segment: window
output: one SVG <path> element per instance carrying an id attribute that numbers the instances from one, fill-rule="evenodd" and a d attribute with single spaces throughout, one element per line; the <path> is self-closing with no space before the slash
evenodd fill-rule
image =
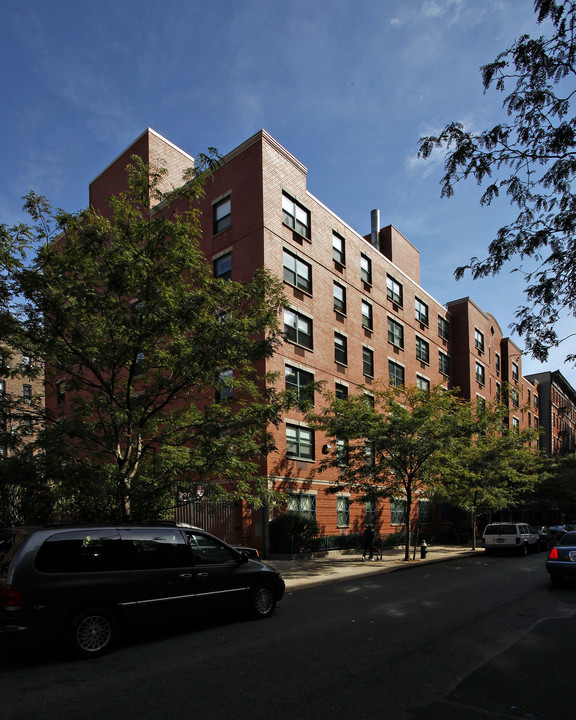
<path id="1" fill-rule="evenodd" d="M 372 262 L 370 258 L 363 254 L 361 254 L 361 280 L 368 285 L 372 285 Z"/>
<path id="2" fill-rule="evenodd" d="M 362 325 L 365 329 L 372 330 L 373 328 L 373 308 L 371 304 L 366 301 L 362 300 Z"/>
<path id="3" fill-rule="evenodd" d="M 391 500 L 390 504 L 391 514 L 391 525 L 401 525 L 405 524 L 406 516 L 406 501 L 402 500 Z"/>
<path id="4" fill-rule="evenodd" d="M 500 355 L 499 353 L 495 353 L 495 364 L 496 372 L 498 376 L 500 375 L 501 367 L 501 362 Z"/>
<path id="5" fill-rule="evenodd" d="M 416 339 L 416 356 L 418 360 L 427 364 L 429 363 L 429 343 L 423 339 L 417 336 Z"/>
<path id="6" fill-rule="evenodd" d="M 343 439 L 336 439 L 336 458 L 338 467 L 343 468 L 347 467 L 349 463 L 349 445 L 347 441 Z"/>
<path id="7" fill-rule="evenodd" d="M 500 383 L 497 382 L 496 385 L 496 396 L 497 402 L 501 403 L 502 396 L 501 391 L 501 387 Z"/>
<path id="8" fill-rule="evenodd" d="M 32 394 L 32 390 L 31 385 L 25 383 L 22 387 L 22 392 L 23 402 L 27 404 L 31 404 Z"/>
<path id="9" fill-rule="evenodd" d="M 314 438 L 313 431 L 306 427 L 286 424 L 286 453 L 288 457 L 309 460 L 314 460 Z"/>
<path id="10" fill-rule="evenodd" d="M 374 377 L 374 351 L 366 347 L 363 347 L 363 374 L 370 377 Z"/>
<path id="11" fill-rule="evenodd" d="M 517 391 L 512 389 L 511 394 L 512 404 L 514 408 L 519 408 L 519 395 Z"/>
<path id="12" fill-rule="evenodd" d="M 368 527 L 374 527 L 376 523 L 376 504 L 375 500 L 366 500 L 365 503 L 365 525 Z"/>
<path id="13" fill-rule="evenodd" d="M 476 398 L 477 408 L 479 413 L 485 413 L 486 411 L 486 400 L 483 396 L 477 395 Z"/>
<path id="14" fill-rule="evenodd" d="M 285 369 L 285 384 L 286 390 L 292 390 L 296 392 L 298 400 L 303 401 L 314 402 L 314 392 L 311 386 L 314 381 L 314 377 L 313 373 L 286 364 Z"/>
<path id="15" fill-rule="evenodd" d="M 58 533 L 51 536 L 41 545 L 35 560 L 37 570 L 46 573 L 71 573 L 102 572 L 122 569 L 122 553 L 120 547 L 120 538 L 117 531 L 113 530 L 107 531 L 93 528 L 85 531 Z M 171 546 L 162 544 L 169 551 Z M 184 546 L 182 539 L 180 549 Z"/>
<path id="16" fill-rule="evenodd" d="M 477 362 L 475 364 L 475 368 L 476 378 L 477 382 L 483 385 L 485 384 L 485 369 L 484 367 L 481 363 Z"/>
<path id="17" fill-rule="evenodd" d="M 484 334 L 477 329 L 475 329 L 475 346 L 478 351 L 482 353 L 484 352 Z"/>
<path id="18" fill-rule="evenodd" d="M 214 277 L 227 280 L 231 278 L 231 270 L 232 254 L 233 253 L 229 252 L 215 259 L 213 263 L 213 269 Z"/>
<path id="19" fill-rule="evenodd" d="M 425 325 L 429 325 L 429 312 L 428 305 L 422 301 L 415 297 L 415 316 L 416 320 Z"/>
<path id="20" fill-rule="evenodd" d="M 419 389 L 428 392 L 430 391 L 430 380 L 419 375 L 417 375 L 416 378 L 416 384 Z"/>
<path id="21" fill-rule="evenodd" d="M 395 346 L 399 348 L 404 348 L 404 329 L 402 325 L 391 318 L 388 318 L 388 342 Z"/>
<path id="22" fill-rule="evenodd" d="M 346 315 L 346 288 L 340 284 L 334 281 L 333 286 L 334 310 L 342 314 Z"/>
<path id="23" fill-rule="evenodd" d="M 6 381 L 2 380 L 0 380 L 0 398 L 4 397 L 6 393 Z"/>
<path id="24" fill-rule="evenodd" d="M 518 382 L 519 378 L 519 367 L 517 363 L 513 362 L 512 363 L 512 377 L 515 382 Z"/>
<path id="25" fill-rule="evenodd" d="M 230 196 L 214 204 L 213 209 L 213 231 L 215 234 L 227 229 L 231 226 L 231 199 Z"/>
<path id="26" fill-rule="evenodd" d="M 284 249 L 283 260 L 283 277 L 284 281 L 293 286 L 310 294 L 312 293 L 312 270 L 310 265 L 291 253 Z"/>
<path id="27" fill-rule="evenodd" d="M 374 446 L 372 442 L 366 439 L 364 447 L 364 462 L 367 467 L 373 467 L 375 462 L 374 451 Z"/>
<path id="28" fill-rule="evenodd" d="M 290 513 L 300 513 L 315 519 L 316 515 L 316 496 L 312 494 L 306 494 L 293 494 L 287 495 L 287 511 Z"/>
<path id="29" fill-rule="evenodd" d="M 229 369 L 219 373 L 216 388 L 216 401 L 219 402 L 232 399 L 233 397 L 233 371 Z"/>
<path id="30" fill-rule="evenodd" d="M 345 265 L 345 242 L 344 238 L 334 232 L 333 233 L 333 260 L 341 265 Z"/>
<path id="31" fill-rule="evenodd" d="M 348 527 L 350 524 L 350 498 L 346 496 L 337 496 L 337 527 Z"/>
<path id="32" fill-rule="evenodd" d="M 186 532 L 188 544 L 193 553 L 195 563 L 206 565 L 216 564 L 220 565 L 224 563 L 233 564 L 237 562 L 229 548 L 223 545 L 214 538 L 191 532 Z"/>
<path id="33" fill-rule="evenodd" d="M 389 379 L 390 385 L 397 386 L 404 386 L 404 368 L 396 362 L 389 360 Z"/>
<path id="34" fill-rule="evenodd" d="M 348 397 L 348 387 L 341 383 L 335 382 L 335 393 L 336 399 L 341 400 L 346 400 Z"/>
<path id="35" fill-rule="evenodd" d="M 56 399 L 57 405 L 61 405 L 65 403 L 66 393 L 66 384 L 65 380 L 61 380 L 56 383 Z"/>
<path id="36" fill-rule="evenodd" d="M 290 227 L 301 236 L 310 239 L 310 212 L 287 195 L 282 194 L 282 222 Z"/>
<path id="37" fill-rule="evenodd" d="M 8 455 L 7 450 L 7 446 L 3 445 L 0 445 L 0 458 L 6 458 Z"/>
<path id="38" fill-rule="evenodd" d="M 519 432 L 520 428 L 520 423 L 519 418 L 515 417 L 513 417 L 513 430 Z"/>
<path id="39" fill-rule="evenodd" d="M 390 301 L 396 305 L 402 306 L 403 302 L 403 289 L 402 285 L 389 275 L 387 277 L 387 297 Z"/>
<path id="40" fill-rule="evenodd" d="M 441 351 L 439 351 L 439 370 L 443 375 L 448 376 L 450 373 L 450 361 L 449 356 Z"/>
<path id="41" fill-rule="evenodd" d="M 347 337 L 339 333 L 334 333 L 335 353 L 335 362 L 340 364 L 347 365 Z"/>
<path id="42" fill-rule="evenodd" d="M 449 340 L 449 322 L 444 318 L 438 315 L 438 333 L 441 338 L 447 341 Z"/>
<path id="43" fill-rule="evenodd" d="M 431 504 L 429 500 L 419 500 L 418 502 L 419 524 L 422 525 L 431 523 Z"/>
<path id="44" fill-rule="evenodd" d="M 294 310 L 285 309 L 284 314 L 284 332 L 287 340 L 312 350 L 313 342 L 313 324 L 311 319 Z"/>

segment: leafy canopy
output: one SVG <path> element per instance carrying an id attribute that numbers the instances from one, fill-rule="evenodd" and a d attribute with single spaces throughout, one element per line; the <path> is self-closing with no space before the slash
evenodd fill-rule
<path id="1" fill-rule="evenodd" d="M 442 196 L 451 197 L 458 182 L 472 177 L 483 189 L 480 204 L 488 205 L 503 193 L 520 210 L 515 220 L 500 229 L 483 259 L 473 257 L 468 264 L 455 270 L 457 279 L 469 270 L 475 279 L 499 273 L 506 263 L 519 261 L 526 278 L 525 301 L 517 310 L 514 329 L 525 338 L 527 347 L 538 360 L 545 361 L 550 349 L 566 339 L 558 336 L 556 324 L 564 316 L 576 317 L 576 195 L 574 189 L 576 166 L 576 120 L 573 107 L 576 75 L 576 3 L 570 1 L 534 0 L 538 22 L 550 21 L 552 29 L 550 36 L 531 37 L 524 35 L 481 69 L 485 91 L 493 86 L 500 92 L 506 93 L 503 104 L 508 120 L 478 133 L 466 131 L 462 123 L 449 123 L 438 136 L 422 137 L 419 142 L 419 154 L 426 158 L 437 148 L 445 149 L 445 173 L 441 180 Z M 570 353 L 568 360 L 575 361 L 576 355 Z"/>
<path id="2" fill-rule="evenodd" d="M 273 353 L 281 339 L 278 317 L 285 301 L 280 281 L 261 270 L 248 283 L 239 283 L 215 278 L 201 248 L 200 201 L 213 164 L 209 157 L 189 172 L 182 187 L 165 194 L 158 188 L 165 171 L 152 169 L 135 156 L 128 170 L 128 190 L 110 200 L 110 218 L 90 208 L 71 214 L 53 210 L 46 200 L 30 192 L 24 206 L 36 224 L 25 232 L 37 251 L 31 265 L 13 264 L 10 276 L 12 297 L 18 302 L 11 315 L 18 321 L 9 336 L 10 343 L 45 361 L 50 393 L 58 390 L 60 405 L 45 417 L 45 430 L 38 436 L 36 457 L 47 484 L 53 486 L 53 498 L 62 512 L 91 517 L 143 517 L 165 512 L 174 504 L 174 489 L 177 485 L 190 496 L 199 485 L 234 498 L 248 498 L 258 502 L 266 491 L 264 481 L 258 482 L 259 459 L 273 448 L 268 428 L 279 421 L 282 398 L 273 391 L 270 377 L 257 375 L 258 364 Z M 4 229 L 5 237 L 16 244 L 22 229 Z"/>

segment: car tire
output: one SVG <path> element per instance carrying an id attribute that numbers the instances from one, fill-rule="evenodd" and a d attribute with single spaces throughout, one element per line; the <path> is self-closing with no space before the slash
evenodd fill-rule
<path id="1" fill-rule="evenodd" d="M 520 547 L 518 551 L 518 555 L 525 557 L 528 555 L 528 547 L 527 543 L 523 543 Z"/>
<path id="2" fill-rule="evenodd" d="M 67 629 L 67 639 L 73 653 L 78 657 L 85 659 L 99 657 L 113 648 L 117 641 L 119 632 L 118 623 L 113 614 L 106 609 L 94 607 L 96 608 L 87 608 L 76 614 L 69 623 Z"/>
<path id="3" fill-rule="evenodd" d="M 271 587 L 266 584 L 260 584 L 251 589 L 250 595 L 250 603 L 249 610 L 252 617 L 256 619 L 263 619 L 269 617 L 274 611 L 276 603 L 275 595 Z"/>

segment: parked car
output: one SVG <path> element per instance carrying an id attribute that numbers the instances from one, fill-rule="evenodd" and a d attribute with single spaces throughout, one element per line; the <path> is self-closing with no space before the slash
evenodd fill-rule
<path id="1" fill-rule="evenodd" d="M 284 581 L 278 572 L 199 528 L 177 523 L 160 524 L 84 525 L 56 527 L 0 529 L 0 635 L 46 633 L 59 637 L 80 656 L 94 657 L 107 651 L 115 644 L 121 629 L 129 625 L 141 627 L 146 623 L 192 619 L 206 609 L 225 613 L 240 608 L 247 609 L 255 618 L 265 618 L 272 614 L 285 589 Z"/>
<path id="2" fill-rule="evenodd" d="M 554 543 L 562 536 L 566 533 L 567 529 L 565 525 L 557 525 L 548 527 L 548 532 Z"/>
<path id="3" fill-rule="evenodd" d="M 571 531 L 564 534 L 559 540 L 556 546 L 551 549 L 546 560 L 546 569 L 549 574 L 552 583 L 557 584 L 561 582 L 567 577 L 576 577 L 576 531 Z"/>
<path id="4" fill-rule="evenodd" d="M 487 554 L 498 552 L 514 552 L 521 555 L 526 555 L 531 551 L 538 552 L 540 549 L 540 539 L 538 533 L 530 528 L 527 524 L 521 523 L 494 523 L 486 526 L 482 539 L 482 544 L 485 548 Z"/>

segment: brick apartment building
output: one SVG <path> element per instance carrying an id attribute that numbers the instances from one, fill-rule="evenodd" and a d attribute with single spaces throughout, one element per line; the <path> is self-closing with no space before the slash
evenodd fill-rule
<path id="1" fill-rule="evenodd" d="M 26 375 L 27 368 L 38 363 L 35 359 L 13 350 L 11 359 L 8 364 L 0 367 L 4 371 L 0 375 L 0 458 L 8 457 L 11 453 L 10 442 L 10 435 L 18 429 L 18 436 L 24 438 L 24 442 L 34 439 L 38 428 L 37 424 L 40 412 L 44 405 L 45 392 L 44 387 L 44 374 L 42 369 L 33 376 Z M 13 371 L 19 369 L 23 373 L 13 375 Z"/>
<path id="2" fill-rule="evenodd" d="M 574 454 L 576 450 L 576 391 L 558 370 L 544 372 L 528 375 L 527 379 L 538 384 L 540 409 L 540 420 L 542 429 L 541 448 L 550 454 Z"/>
<path id="3" fill-rule="evenodd" d="M 382 378 L 394 384 L 415 384 L 422 388 L 443 384 L 446 388 L 460 387 L 464 397 L 491 400 L 502 396 L 505 383 L 510 383 L 511 423 L 521 428 L 538 425 L 537 387 L 522 376 L 522 353 L 502 332 L 496 320 L 467 297 L 442 306 L 420 284 L 419 252 L 392 224 L 380 229 L 379 211 L 372 211 L 371 233 L 363 237 L 306 189 L 307 168 L 267 133 L 261 130 L 227 155 L 208 186 L 202 207 L 203 249 L 217 276 L 248 281 L 257 267 L 265 267 L 283 279 L 290 307 L 284 314 L 285 342 L 265 368 L 279 374 L 285 387 L 302 388 L 311 381 L 322 381 L 341 397 Z M 402 513 L 396 503 L 383 500 L 378 507 L 356 503 L 348 493 L 327 494 L 333 475 L 317 472 L 327 438 L 315 435 L 297 410 L 286 415 L 276 437 L 278 452 L 264 459 L 260 470 L 272 487 L 285 493 L 288 509 L 313 514 L 325 536 L 361 532 L 367 522 L 375 523 L 381 536 L 401 529 Z M 125 169 L 134 153 L 148 163 L 167 167 L 166 187 L 181 185 L 183 170 L 193 164 L 193 158 L 149 128 L 90 183 L 90 204 L 106 214 L 106 198 L 125 187 Z M 231 539 L 261 545 L 265 542 L 269 511 L 253 513 L 247 508 L 239 508 L 226 535 Z M 431 522 L 430 502 L 420 501 L 421 521 Z M 55 389 L 48 393 L 47 402 L 55 403 Z"/>

